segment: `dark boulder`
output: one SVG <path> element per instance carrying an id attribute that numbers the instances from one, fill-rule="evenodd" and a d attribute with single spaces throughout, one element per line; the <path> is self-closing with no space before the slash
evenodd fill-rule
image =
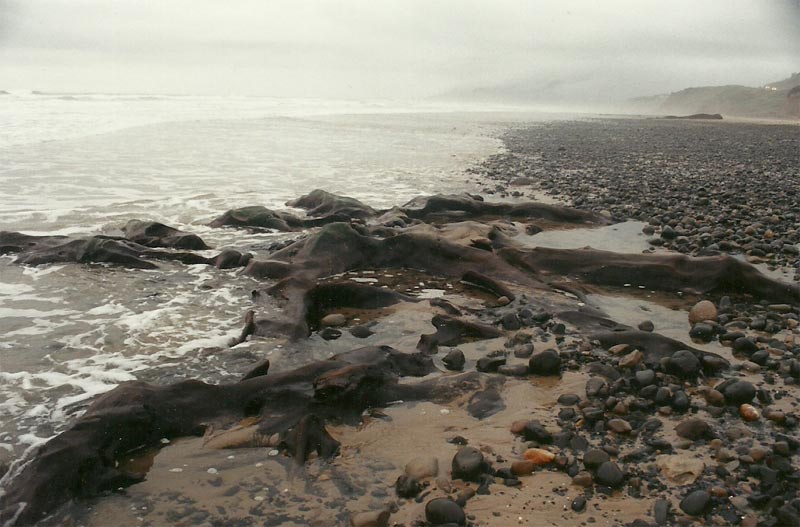
<path id="1" fill-rule="evenodd" d="M 561 363 L 561 359 L 557 351 L 550 349 L 532 355 L 529 361 L 529 370 L 531 374 L 545 376 L 556 375 L 560 374 Z"/>
<path id="2" fill-rule="evenodd" d="M 624 474 L 617 464 L 611 461 L 605 461 L 597 469 L 596 476 L 596 480 L 599 484 L 614 488 L 620 487 L 624 480 Z"/>
<path id="3" fill-rule="evenodd" d="M 425 517 L 427 522 L 432 526 L 436 526 L 453 525 L 462 526 L 466 525 L 466 516 L 463 509 L 459 504 L 452 500 L 447 498 L 435 498 L 427 503 L 425 507 Z"/>
<path id="4" fill-rule="evenodd" d="M 452 461 L 452 475 L 453 479 L 461 479 L 467 481 L 478 481 L 481 475 L 485 470 L 485 463 L 483 455 L 478 449 L 469 446 L 465 446 L 456 453 Z"/>
<path id="5" fill-rule="evenodd" d="M 127 239 L 144 246 L 151 247 L 163 247 L 192 250 L 205 250 L 210 249 L 199 236 L 179 230 L 157 222 L 135 220 L 129 220 L 122 230 Z"/>
<path id="6" fill-rule="evenodd" d="M 756 394 L 756 388 L 748 381 L 732 379 L 724 382 L 714 388 L 724 395 L 726 403 L 730 405 L 739 405 L 751 402 Z"/>
<path id="7" fill-rule="evenodd" d="M 704 490 L 696 490 L 684 497 L 679 506 L 685 513 L 691 516 L 700 516 L 704 514 L 709 507 L 711 500 L 710 494 Z"/>
<path id="8" fill-rule="evenodd" d="M 352 218 L 365 219 L 370 218 L 376 215 L 377 211 L 371 207 L 354 198 L 335 194 L 320 189 L 316 189 L 308 194 L 287 203 L 288 206 L 306 209 L 309 216 L 316 217 L 322 217 L 339 216 L 340 218 Z"/>

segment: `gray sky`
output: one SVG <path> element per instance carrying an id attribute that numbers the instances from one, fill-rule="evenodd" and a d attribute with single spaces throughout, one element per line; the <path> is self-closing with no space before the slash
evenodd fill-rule
<path id="1" fill-rule="evenodd" d="M 800 0 L 599 0 L 593 1 L 331 0 L 0 0 L 0 89 L 34 89 L 46 91 L 94 91 L 240 94 L 289 96 L 413 98 L 464 88 L 519 82 L 524 80 L 581 82 L 589 90 L 619 98 L 678 90 L 686 86 L 733 83 L 755 85 L 781 79 L 800 69 Z"/>

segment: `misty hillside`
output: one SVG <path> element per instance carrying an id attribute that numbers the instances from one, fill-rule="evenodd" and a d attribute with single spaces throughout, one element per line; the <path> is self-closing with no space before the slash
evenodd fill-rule
<path id="1" fill-rule="evenodd" d="M 575 109 L 608 108 L 608 101 L 619 100 L 617 80 L 609 77 L 600 77 L 587 73 L 562 76 L 556 79 L 532 77 L 486 86 L 453 89 L 430 99 L 439 100 L 490 103 L 505 103 L 541 105 L 551 107 L 567 107 Z"/>
<path id="2" fill-rule="evenodd" d="M 620 103 L 618 80 L 607 78 L 596 78 L 590 75 L 576 76 L 554 80 L 541 80 L 532 78 L 490 86 L 449 91 L 436 99 L 485 102 L 497 102 L 569 106 L 575 109 L 591 109 L 656 115 L 679 114 L 720 114 L 727 116 L 759 118 L 800 119 L 800 73 L 795 73 L 788 78 L 759 87 L 750 87 L 738 85 L 691 87 L 672 93 L 634 98 Z"/>
<path id="3" fill-rule="evenodd" d="M 624 109 L 640 113 L 659 114 L 683 114 L 718 113 L 728 116 L 763 118 L 795 119 L 800 118 L 800 73 L 795 73 L 788 78 L 756 88 L 737 85 L 694 87 L 663 95 L 636 98 L 628 102 Z"/>

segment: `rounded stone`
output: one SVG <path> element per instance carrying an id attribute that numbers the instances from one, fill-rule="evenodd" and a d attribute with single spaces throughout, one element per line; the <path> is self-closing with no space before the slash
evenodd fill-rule
<path id="1" fill-rule="evenodd" d="M 427 503 L 425 509 L 425 516 L 427 521 L 430 525 L 435 526 L 450 524 L 455 524 L 461 526 L 466 525 L 466 516 L 461 506 L 453 500 L 446 498 L 436 498 Z"/>
<path id="2" fill-rule="evenodd" d="M 651 369 L 647 369 L 635 372 L 635 379 L 637 384 L 641 387 L 652 385 L 655 381 L 656 377 L 655 372 Z"/>
<path id="3" fill-rule="evenodd" d="M 519 461 L 514 461 L 511 466 L 511 471 L 514 475 L 519 476 L 523 476 L 531 474 L 535 469 L 537 465 L 533 461 L 527 460 L 523 460 Z"/>
<path id="4" fill-rule="evenodd" d="M 711 301 L 703 300 L 694 305 L 689 312 L 688 318 L 690 323 L 693 324 L 700 322 L 709 320 L 712 321 L 717 321 L 718 313 L 716 306 Z"/>
<path id="5" fill-rule="evenodd" d="M 341 337 L 342 333 L 341 331 L 332 327 L 324 327 L 319 333 L 320 337 L 327 341 L 335 340 Z"/>
<path id="6" fill-rule="evenodd" d="M 561 359 L 558 353 L 554 350 L 547 350 L 534 354 L 529 361 L 529 370 L 532 374 L 545 376 L 550 375 L 557 375 L 560 373 L 561 363 Z"/>
<path id="7" fill-rule="evenodd" d="M 497 356 L 495 357 L 482 357 L 476 361 L 476 370 L 480 372 L 489 373 L 496 373 L 499 367 L 506 364 L 506 358 Z"/>
<path id="8" fill-rule="evenodd" d="M 580 402 L 580 398 L 577 394 L 573 394 L 563 394 L 558 397 L 557 402 L 562 405 L 567 406 L 571 406 L 576 404 Z"/>
<path id="9" fill-rule="evenodd" d="M 721 391 L 725 398 L 726 403 L 732 405 L 739 405 L 751 402 L 755 396 L 756 391 L 754 386 L 749 382 L 740 380 L 736 380 L 726 385 L 725 385 Z"/>
<path id="10" fill-rule="evenodd" d="M 572 484 L 583 487 L 590 487 L 593 483 L 593 477 L 591 473 L 586 471 L 580 471 L 574 476 L 572 480 Z"/>
<path id="11" fill-rule="evenodd" d="M 453 371 L 458 371 L 462 370 L 465 364 L 466 360 L 464 355 L 462 351 L 458 349 L 453 349 L 445 355 L 442 361 L 447 369 Z"/>
<path id="12" fill-rule="evenodd" d="M 587 501 L 584 495 L 580 495 L 575 498 L 572 502 L 571 506 L 572 510 L 579 513 L 584 511 L 586 509 Z"/>
<path id="13" fill-rule="evenodd" d="M 758 410 L 753 406 L 749 404 L 742 404 L 739 408 L 739 412 L 741 417 L 746 421 L 752 422 L 753 421 L 757 421 L 760 417 Z"/>
<path id="14" fill-rule="evenodd" d="M 583 460 L 584 466 L 590 469 L 593 469 L 610 460 L 609 454 L 603 450 L 594 448 L 587 451 L 584 455 Z"/>
<path id="15" fill-rule="evenodd" d="M 706 420 L 699 418 L 688 418 L 678 424 L 675 428 L 676 434 L 680 437 L 694 441 L 702 439 L 712 439 L 714 436 L 713 430 Z"/>
<path id="16" fill-rule="evenodd" d="M 655 502 L 654 507 L 654 519 L 658 525 L 665 525 L 667 522 L 669 509 L 670 505 L 669 501 L 662 498 L 658 498 Z"/>
<path id="17" fill-rule="evenodd" d="M 699 516 L 703 514 L 709 506 L 711 498 L 710 494 L 703 490 L 697 490 L 687 495 L 680 503 L 680 508 L 687 514 L 691 516 Z"/>
<path id="18" fill-rule="evenodd" d="M 413 498 L 422 490 L 422 486 L 416 479 L 410 478 L 405 475 L 400 475 L 395 483 L 395 489 L 398 496 L 402 498 Z"/>
<path id="19" fill-rule="evenodd" d="M 320 324 L 325 327 L 338 327 L 346 325 L 346 317 L 341 314 L 329 314 L 321 319 Z"/>
<path id="20" fill-rule="evenodd" d="M 552 462 L 555 458 L 555 454 L 549 451 L 542 449 L 536 448 L 532 448 L 526 450 L 523 455 L 526 460 L 531 462 L 538 466 L 544 465 Z"/>
<path id="21" fill-rule="evenodd" d="M 619 368 L 634 368 L 641 362 L 644 357 L 643 351 L 638 350 L 629 353 L 620 358 L 619 363 Z"/>
<path id="22" fill-rule="evenodd" d="M 452 461 L 452 475 L 453 479 L 461 479 L 467 481 L 475 481 L 479 479 L 484 467 L 484 458 L 481 452 L 473 447 L 467 446 L 462 448 L 457 452 Z"/>
<path id="23" fill-rule="evenodd" d="M 624 474 L 617 464 L 611 461 L 606 461 L 598 467 L 596 475 L 597 482 L 602 485 L 608 486 L 614 488 L 621 486 L 624 480 Z"/>
<path id="24" fill-rule="evenodd" d="M 654 324 L 653 322 L 649 320 L 645 320 L 638 325 L 638 329 L 642 331 L 649 332 L 655 331 L 654 330 Z"/>
<path id="25" fill-rule="evenodd" d="M 700 362 L 693 352 L 686 350 L 678 350 L 670 358 L 668 364 L 668 372 L 683 378 L 692 378 L 697 376 L 700 370 Z"/>
<path id="26" fill-rule="evenodd" d="M 607 424 L 607 428 L 613 432 L 619 434 L 628 434 L 632 431 L 632 427 L 625 419 L 610 419 Z"/>
<path id="27" fill-rule="evenodd" d="M 757 343 L 753 339 L 749 337 L 742 336 L 735 339 L 732 345 L 733 352 L 749 355 L 759 350 Z"/>
<path id="28" fill-rule="evenodd" d="M 704 342 L 708 342 L 712 340 L 715 334 L 715 328 L 711 325 L 707 323 L 701 322 L 695 324 L 691 329 L 689 333 L 690 337 L 697 340 Z"/>
<path id="29" fill-rule="evenodd" d="M 527 422 L 522 432 L 525 439 L 529 441 L 535 441 L 541 444 L 547 444 L 552 443 L 553 439 L 552 434 L 537 420 Z"/>

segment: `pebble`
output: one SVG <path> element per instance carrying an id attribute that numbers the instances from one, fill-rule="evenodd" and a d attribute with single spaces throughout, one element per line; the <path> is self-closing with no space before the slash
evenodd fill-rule
<path id="1" fill-rule="evenodd" d="M 550 349 L 532 355 L 529 361 L 529 370 L 532 374 L 545 376 L 550 375 L 557 375 L 560 373 L 561 363 L 561 359 L 557 351 Z"/>
<path id="2" fill-rule="evenodd" d="M 715 389 L 712 388 L 705 391 L 703 395 L 707 403 L 713 406 L 724 406 L 725 402 L 725 398 L 722 393 Z"/>
<path id="3" fill-rule="evenodd" d="M 517 330 L 521 328 L 521 324 L 519 319 L 516 313 L 508 313 L 501 318 L 501 324 L 505 330 Z"/>
<path id="4" fill-rule="evenodd" d="M 675 428 L 676 433 L 680 437 L 694 441 L 702 439 L 712 439 L 714 435 L 713 430 L 709 424 L 705 419 L 697 418 L 689 418 L 680 422 Z"/>
<path id="5" fill-rule="evenodd" d="M 719 486 L 713 486 L 709 488 L 709 493 L 713 496 L 715 497 L 724 498 L 728 496 L 728 491 L 726 488 Z"/>
<path id="6" fill-rule="evenodd" d="M 643 351 L 636 350 L 620 358 L 619 363 L 619 368 L 634 368 L 643 360 L 644 356 Z"/>
<path id="7" fill-rule="evenodd" d="M 606 461 L 599 466 L 597 470 L 596 477 L 598 484 L 605 485 L 614 488 L 621 486 L 624 480 L 624 474 L 617 464 L 611 461 Z"/>
<path id="8" fill-rule="evenodd" d="M 496 373 L 499 367 L 506 364 L 506 357 L 494 357 L 483 357 L 477 360 L 476 365 L 476 370 L 480 372 L 489 373 Z"/>
<path id="9" fill-rule="evenodd" d="M 756 421 L 760 419 L 760 414 L 756 408 L 749 404 L 742 404 L 739 408 L 739 414 L 744 420 L 749 422 Z"/>
<path id="10" fill-rule="evenodd" d="M 325 327 L 338 327 L 346 325 L 346 317 L 341 314 L 329 314 L 321 319 L 320 324 Z"/>
<path id="11" fill-rule="evenodd" d="M 669 501 L 662 498 L 657 498 L 654 504 L 654 517 L 656 524 L 661 525 L 665 525 L 667 522 L 670 505 Z"/>
<path id="12" fill-rule="evenodd" d="M 584 511 L 586 509 L 587 501 L 584 495 L 579 495 L 572 501 L 571 506 L 572 510 L 579 513 Z"/>
<path id="13" fill-rule="evenodd" d="M 567 406 L 571 406 L 580 403 L 580 397 L 576 394 L 563 394 L 558 397 L 557 402 L 562 405 Z"/>
<path id="14" fill-rule="evenodd" d="M 528 358 L 533 354 L 534 348 L 533 344 L 529 343 L 525 343 L 514 348 L 514 357 L 523 359 Z"/>
<path id="15" fill-rule="evenodd" d="M 572 478 L 572 484 L 577 485 L 583 487 L 590 487 L 593 483 L 593 477 L 591 473 L 587 471 L 581 471 Z"/>
<path id="16" fill-rule="evenodd" d="M 716 306 L 711 301 L 703 300 L 694 305 L 689 311 L 688 318 L 690 323 L 694 324 L 705 321 L 717 321 L 718 313 Z"/>
<path id="17" fill-rule="evenodd" d="M 327 341 L 339 339 L 342 335 L 342 333 L 340 330 L 329 327 L 324 327 L 319 333 L 320 337 Z"/>
<path id="18" fill-rule="evenodd" d="M 702 515 L 710 504 L 711 497 L 709 493 L 703 490 L 696 490 L 687 495 L 680 503 L 680 508 L 687 514 L 691 516 L 698 516 Z"/>
<path id="19" fill-rule="evenodd" d="M 520 461 L 514 461 L 511 466 L 511 471 L 514 475 L 519 476 L 523 476 L 531 474 L 535 469 L 537 465 L 533 461 L 527 460 Z"/>
<path id="20" fill-rule="evenodd" d="M 583 460 L 584 466 L 590 469 L 593 469 L 600 466 L 601 464 L 610 460 L 609 454 L 603 450 L 594 448 L 587 451 L 584 455 Z"/>
<path id="21" fill-rule="evenodd" d="M 448 498 L 435 498 L 427 503 L 425 507 L 425 517 L 428 523 L 433 526 L 452 524 L 462 526 L 466 525 L 466 516 L 461 506 L 454 501 Z"/>
<path id="22" fill-rule="evenodd" d="M 461 479 L 467 481 L 477 481 L 483 471 L 484 465 L 484 459 L 483 455 L 478 449 L 469 446 L 465 446 L 456 453 L 452 461 L 452 475 L 453 479 Z"/>
<path id="23" fill-rule="evenodd" d="M 510 303 L 510 299 L 506 296 L 501 296 L 496 300 L 496 304 L 501 307 L 504 306 L 508 305 Z"/>
<path id="24" fill-rule="evenodd" d="M 654 324 L 651 320 L 647 320 L 642 322 L 638 325 L 638 329 L 642 331 L 649 332 L 653 332 L 654 330 Z"/>
<path id="25" fill-rule="evenodd" d="M 608 421 L 607 425 L 608 429 L 615 433 L 620 434 L 629 434 L 632 430 L 630 423 L 623 419 L 616 418 Z"/>
<path id="26" fill-rule="evenodd" d="M 523 453 L 523 457 L 528 461 L 532 462 L 537 466 L 541 466 L 547 464 L 551 462 L 555 459 L 555 454 L 547 450 L 538 448 L 530 448 Z"/>
<path id="27" fill-rule="evenodd" d="M 755 396 L 756 389 L 750 382 L 739 380 L 735 380 L 729 383 L 726 381 L 723 385 L 722 389 L 720 390 L 724 396 L 726 403 L 732 405 L 739 405 L 751 402 Z"/>
<path id="28" fill-rule="evenodd" d="M 535 441 L 541 444 L 550 444 L 553 440 L 553 435 L 538 421 L 533 421 L 527 422 L 522 432 L 526 440 L 531 441 Z"/>
<path id="29" fill-rule="evenodd" d="M 395 489 L 398 496 L 402 498 L 413 498 L 422 490 L 422 486 L 416 479 L 410 478 L 404 474 L 404 475 L 399 476 L 395 483 Z"/>
<path id="30" fill-rule="evenodd" d="M 626 352 L 631 348 L 628 344 L 618 344 L 609 348 L 608 351 L 613 355 L 618 355 L 622 354 Z"/>
<path id="31" fill-rule="evenodd" d="M 638 385 L 641 387 L 649 386 L 655 382 L 656 378 L 655 372 L 651 369 L 647 369 L 635 372 L 635 379 Z"/>
<path id="32" fill-rule="evenodd" d="M 445 366 L 448 370 L 454 371 L 458 371 L 462 370 L 465 364 L 466 360 L 464 355 L 462 351 L 458 349 L 454 349 L 449 352 L 443 357 L 442 361 Z"/>
<path id="33" fill-rule="evenodd" d="M 668 365 L 668 371 L 673 374 L 683 378 L 693 378 L 697 376 L 700 370 L 700 362 L 693 352 L 686 350 L 678 350 L 669 358 Z"/>
<path id="34" fill-rule="evenodd" d="M 710 342 L 713 338 L 716 332 L 715 328 L 711 325 L 706 323 L 701 322 L 694 325 L 691 329 L 689 333 L 691 338 L 702 342 Z"/>
<path id="35" fill-rule="evenodd" d="M 702 460 L 690 457 L 684 454 L 678 454 L 676 455 L 661 455 L 656 457 L 656 464 L 663 475 L 672 482 L 681 485 L 686 485 L 694 483 L 702 474 L 705 468 L 705 465 Z"/>

